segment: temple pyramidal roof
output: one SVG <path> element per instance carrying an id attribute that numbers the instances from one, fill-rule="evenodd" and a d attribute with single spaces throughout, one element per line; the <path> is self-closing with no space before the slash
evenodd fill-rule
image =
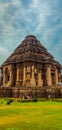
<path id="1" fill-rule="evenodd" d="M 34 61 L 32 62 L 45 63 L 49 63 L 54 64 L 58 66 L 60 66 L 60 64 L 56 61 L 55 61 L 53 57 L 49 52 L 48 54 L 47 50 L 40 42 L 34 35 L 29 35 L 25 37 L 25 38 L 21 43 L 7 59 L 3 64 L 4 65 L 11 64 L 12 63 L 16 63 L 29 62 Z"/>

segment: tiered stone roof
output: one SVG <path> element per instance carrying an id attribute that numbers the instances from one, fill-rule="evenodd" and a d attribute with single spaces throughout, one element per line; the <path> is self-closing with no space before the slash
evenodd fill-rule
<path id="1" fill-rule="evenodd" d="M 28 35 L 30 36 L 26 36 L 25 38 L 21 43 L 7 59 L 3 64 L 4 65 L 14 63 L 18 63 L 27 61 L 31 62 L 30 61 L 41 63 L 51 63 L 52 64 L 53 63 L 59 66 L 61 65 L 56 61 L 55 61 L 53 57 L 49 52 L 48 54 L 47 50 L 40 42 L 34 35 Z"/>

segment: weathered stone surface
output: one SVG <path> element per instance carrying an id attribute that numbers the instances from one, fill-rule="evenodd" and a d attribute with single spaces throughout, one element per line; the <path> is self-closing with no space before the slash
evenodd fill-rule
<path id="1" fill-rule="evenodd" d="M 48 53 L 46 48 L 41 44 L 39 40 L 37 40 L 35 36 L 31 35 L 30 35 L 26 37 L 25 38 L 22 42 L 7 59 L 2 65 L 1 68 L 2 75 L 1 80 L 1 86 L 3 86 L 4 91 L 0 90 L 4 93 L 9 93 L 10 92 L 13 96 L 13 94 L 15 95 L 17 94 L 18 96 L 18 92 L 22 94 L 19 95 L 24 95 L 21 93 L 25 93 L 31 91 L 31 92 L 34 96 L 37 90 L 38 91 L 38 95 L 43 95 L 44 89 L 42 89 L 42 91 L 38 88 L 42 88 L 46 86 L 58 85 L 58 84 L 61 80 L 61 66 L 58 62 L 54 60 L 53 56 L 49 53 Z M 19 88 L 20 89 L 16 89 L 15 86 Z M 28 85 L 31 88 L 29 89 L 28 90 Z M 21 86 L 23 86 L 22 90 L 21 87 Z M 11 88 L 12 86 L 14 88 Z M 10 87 L 11 89 L 9 90 Z M 7 86 L 7 90 L 6 88 Z M 26 91 L 25 89 L 26 87 Z M 35 88 L 35 90 L 33 89 Z M 6 94 L 8 95 L 10 94 Z M 33 87 L 34 85 L 34 88 Z M 7 91 L 8 89 L 8 92 Z"/>
<path id="2" fill-rule="evenodd" d="M 48 63 L 46 62 L 50 63 L 53 63 L 58 66 L 60 66 L 58 62 L 56 62 L 51 54 L 47 52 L 47 49 L 41 44 L 39 40 L 37 40 L 35 36 L 31 35 L 30 35 L 26 37 L 22 42 L 15 50 L 3 64 L 4 65 L 11 63 L 9 64 L 14 63 L 16 63 L 28 61 L 31 61 L 39 63 Z"/>
<path id="3" fill-rule="evenodd" d="M 44 88 L 45 87 L 40 88 L 42 87 L 33 87 L 35 86 L 31 87 L 25 87 L 21 86 L 21 88 L 15 87 L 9 87 L 11 88 L 4 87 L 0 88 L 0 97 L 8 97 L 21 98 L 27 97 L 32 98 L 45 98 L 43 97 L 48 98 L 49 98 L 49 96 L 53 98 L 57 98 L 62 97 L 62 88 L 58 87 L 59 86 L 51 87 L 52 88 L 48 87 Z"/>

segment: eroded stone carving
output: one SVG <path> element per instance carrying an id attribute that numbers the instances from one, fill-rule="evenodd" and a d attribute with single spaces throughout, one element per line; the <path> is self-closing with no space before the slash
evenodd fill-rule
<path id="1" fill-rule="evenodd" d="M 58 62 L 54 60 L 53 56 L 49 53 L 48 53 L 46 48 L 41 44 L 39 40 L 37 40 L 35 36 L 31 35 L 30 35 L 26 37 L 25 38 L 22 42 L 14 51 L 9 57 L 3 64 L 1 67 L 2 73 L 3 71 L 2 75 L 3 79 L 2 80 L 2 85 L 6 87 L 13 86 L 19 86 L 17 87 L 26 86 L 33 86 L 37 87 L 36 86 L 40 87 L 45 86 L 57 85 L 58 83 L 61 79 L 61 66 Z M 7 69 L 7 73 L 6 71 Z"/>

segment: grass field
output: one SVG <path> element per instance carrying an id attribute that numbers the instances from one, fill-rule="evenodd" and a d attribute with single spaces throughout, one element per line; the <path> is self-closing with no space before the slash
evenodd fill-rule
<path id="1" fill-rule="evenodd" d="M 0 130 L 62 130 L 62 103 L 60 102 L 49 101 L 41 102 L 35 102 L 37 103 L 32 102 L 26 103 L 14 102 L 9 105 L 8 104 L 7 106 L 5 101 L 3 105 L 2 101 L 1 99 L 0 108 Z"/>

